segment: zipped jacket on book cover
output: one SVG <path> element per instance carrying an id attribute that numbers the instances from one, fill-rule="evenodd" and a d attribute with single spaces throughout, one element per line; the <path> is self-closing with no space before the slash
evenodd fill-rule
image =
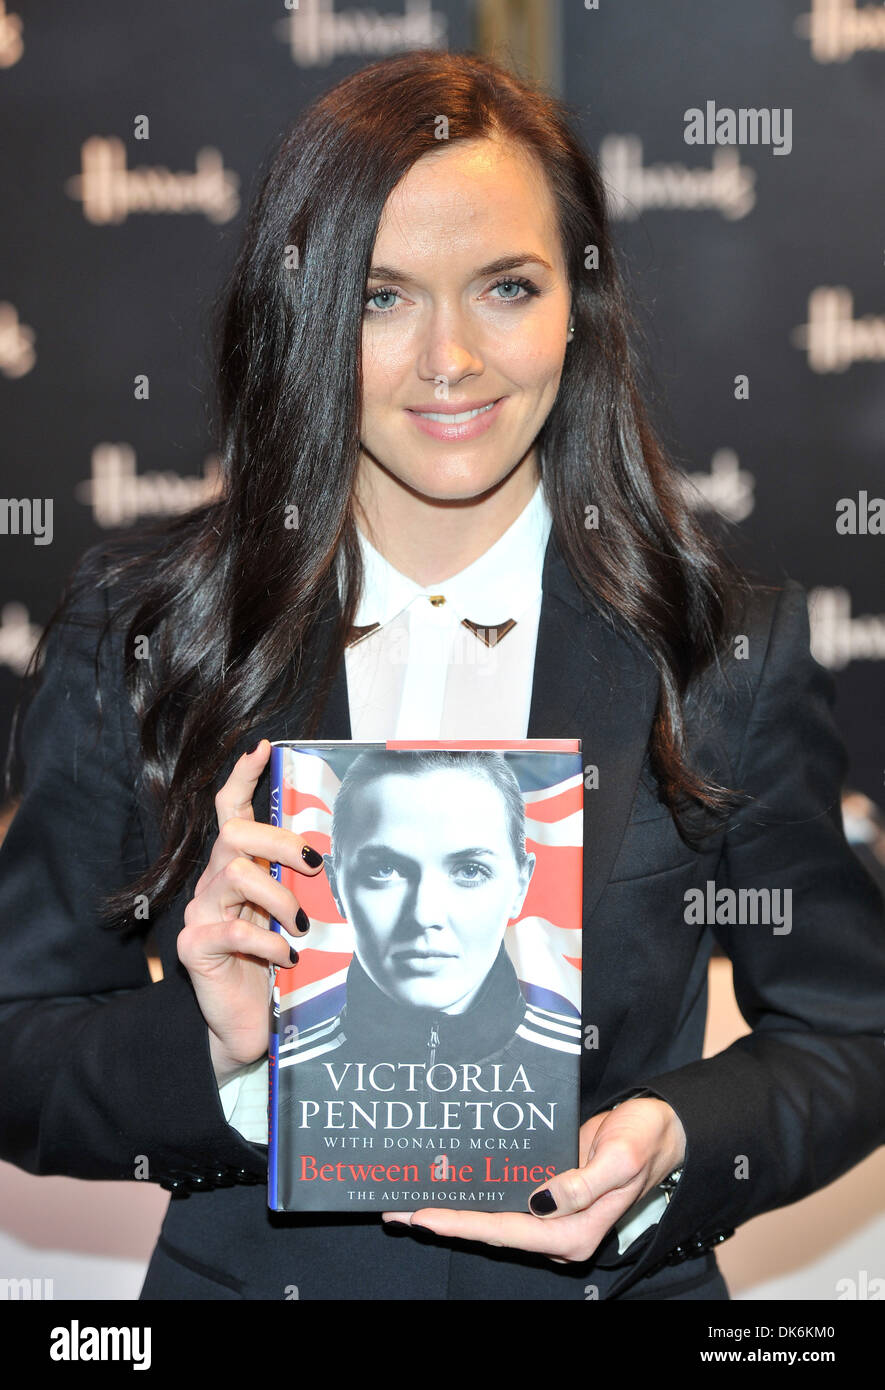
<path id="1" fill-rule="evenodd" d="M 494 742 L 278 742 L 271 761 L 271 821 L 300 835 L 324 855 L 324 872 L 310 878 L 278 864 L 271 871 L 292 890 L 312 921 L 309 938 L 297 940 L 299 964 L 277 972 L 272 1004 L 269 1113 L 269 1206 L 278 1211 L 378 1211 L 436 1204 L 522 1211 L 535 1187 L 578 1162 L 581 967 L 583 779 L 579 740 L 531 740 Z"/>

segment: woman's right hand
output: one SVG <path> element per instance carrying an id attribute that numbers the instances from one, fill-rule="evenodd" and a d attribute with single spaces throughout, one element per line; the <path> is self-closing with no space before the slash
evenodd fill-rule
<path id="1" fill-rule="evenodd" d="M 293 832 L 255 820 L 251 801 L 272 747 L 264 738 L 255 750 L 240 757 L 215 799 L 219 830 L 210 858 L 184 914 L 185 925 L 178 938 L 178 955 L 188 972 L 209 1031 L 210 1054 L 218 1085 L 267 1052 L 269 1037 L 269 966 L 288 967 L 294 963 L 287 940 L 268 926 L 271 915 L 296 937 L 309 931 L 309 920 L 292 892 L 268 873 L 273 860 L 312 877 L 322 869 L 322 857 Z"/>

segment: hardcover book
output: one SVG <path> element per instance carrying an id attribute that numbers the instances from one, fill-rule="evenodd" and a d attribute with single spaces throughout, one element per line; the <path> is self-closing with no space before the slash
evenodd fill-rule
<path id="1" fill-rule="evenodd" d="M 299 951 L 298 965 L 275 973 L 269 1055 L 269 1208 L 279 1211 L 370 1212 L 443 1205 L 524 1212 L 532 1190 L 578 1162 L 581 967 L 583 776 L 579 740 L 504 741 L 278 741 L 271 754 L 271 823 L 292 830 L 324 855 L 325 870 L 311 877 L 275 863 L 272 874 L 291 889 L 312 922 L 304 940 L 271 922 Z"/>

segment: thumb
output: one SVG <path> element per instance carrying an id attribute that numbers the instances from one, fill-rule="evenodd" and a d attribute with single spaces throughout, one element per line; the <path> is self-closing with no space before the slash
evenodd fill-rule
<path id="1" fill-rule="evenodd" d="M 580 1164 L 586 1164 L 594 1151 L 596 1138 L 600 1128 L 612 1112 L 608 1109 L 594 1114 L 581 1126 L 579 1140 L 579 1160 Z"/>
<path id="2" fill-rule="evenodd" d="M 541 1217 L 567 1215 L 586 1210 L 609 1193 L 615 1191 L 622 1192 L 630 1183 L 641 1182 L 641 1165 L 637 1165 L 635 1149 L 615 1139 L 607 1141 L 601 1136 L 592 1155 L 584 1165 L 558 1174 L 543 1187 L 536 1189 L 529 1198 L 529 1208 L 534 1215 Z"/>

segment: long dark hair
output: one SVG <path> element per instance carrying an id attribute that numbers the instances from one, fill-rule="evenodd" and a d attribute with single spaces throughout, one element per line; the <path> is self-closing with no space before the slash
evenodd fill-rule
<path id="1" fill-rule="evenodd" d="M 633 330 L 610 235 L 603 184 L 562 103 L 480 56 L 419 50 L 367 65 L 328 90 L 296 119 L 268 164 L 246 222 L 242 245 L 219 302 L 216 327 L 217 431 L 222 478 L 218 499 L 151 532 L 150 545 L 107 543 L 90 551 L 42 637 L 34 661 L 39 664 L 48 634 L 78 596 L 99 585 L 107 590 L 111 622 L 123 630 L 127 692 L 140 729 L 141 785 L 157 806 L 163 853 L 137 881 L 104 900 L 108 926 L 132 926 L 134 896 L 147 895 L 154 916 L 182 889 L 215 827 L 214 802 L 222 768 L 253 742 L 252 730 L 302 688 L 310 694 L 302 736 L 312 736 L 353 621 L 362 576 L 351 501 L 359 450 L 361 326 L 368 269 L 382 211 L 393 188 L 422 155 L 438 149 L 438 116 L 446 114 L 449 142 L 487 136 L 518 142 L 539 159 L 555 200 L 576 325 L 556 399 L 539 437 L 544 461 L 542 478 L 558 545 L 582 592 L 647 646 L 661 674 L 649 759 L 663 797 L 677 818 L 692 804 L 719 814 L 733 807 L 735 793 L 694 773 L 685 760 L 683 698 L 690 679 L 723 652 L 728 634 L 727 598 L 738 574 L 695 519 L 643 406 Z M 335 555 L 343 560 L 344 590 L 336 628 L 316 642 L 319 617 L 335 599 Z M 587 533 L 587 504 L 599 507 L 599 529 Z M 587 246 L 598 247 L 598 269 L 584 269 Z M 136 638 L 149 640 L 150 660 L 137 659 Z"/>

